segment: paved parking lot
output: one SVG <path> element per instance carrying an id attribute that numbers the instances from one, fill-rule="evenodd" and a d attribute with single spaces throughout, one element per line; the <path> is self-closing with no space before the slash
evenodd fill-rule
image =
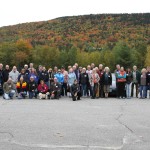
<path id="1" fill-rule="evenodd" d="M 137 99 L 127 100 L 117 99 L 113 98 L 105 99 L 94 99 L 94 100 L 83 98 L 79 101 L 72 101 L 68 98 L 63 98 L 59 100 L 28 100 L 30 99 L 22 100 L 4 100 L 0 97 L 0 150 L 47 150 L 51 149 L 64 150 L 150 150 L 150 99 L 142 100 Z"/>

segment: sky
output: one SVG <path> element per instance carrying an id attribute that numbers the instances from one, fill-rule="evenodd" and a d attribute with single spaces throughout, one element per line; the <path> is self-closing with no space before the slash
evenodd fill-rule
<path id="1" fill-rule="evenodd" d="M 44 21 L 54 19 L 59 17 L 68 16 L 73 16 L 91 14 L 113 13 L 149 13 L 150 11 L 150 4 L 149 0 L 0 0 L 0 27 L 22 23 L 40 21 Z"/>

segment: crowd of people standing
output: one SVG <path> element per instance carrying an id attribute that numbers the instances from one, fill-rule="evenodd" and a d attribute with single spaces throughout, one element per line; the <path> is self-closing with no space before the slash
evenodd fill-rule
<path id="1" fill-rule="evenodd" d="M 68 66 L 67 70 L 63 66 L 59 69 L 57 67 L 46 69 L 46 66 L 39 65 L 38 69 L 35 69 L 33 63 L 30 63 L 29 66 L 25 64 L 21 71 L 17 71 L 17 67 L 14 65 L 11 71 L 8 64 L 4 68 L 2 63 L 0 65 L 0 89 L 4 99 L 13 99 L 14 95 L 19 99 L 23 99 L 27 97 L 30 99 L 34 98 L 45 99 L 59 99 L 64 96 L 72 97 L 72 100 L 80 100 L 81 97 L 91 97 L 91 99 L 100 98 L 109 98 L 110 87 L 112 84 L 112 74 L 108 66 L 104 67 L 101 63 L 97 68 L 94 63 L 86 67 L 79 67 L 77 63 L 72 66 Z M 144 99 L 150 97 L 150 95 L 147 94 L 150 89 L 150 67 L 144 68 L 140 71 L 138 71 L 137 66 L 133 66 L 133 68 L 127 68 L 126 70 L 118 64 L 114 72 L 116 80 L 116 97 L 125 99 L 125 98 L 129 99 L 133 97 Z"/>

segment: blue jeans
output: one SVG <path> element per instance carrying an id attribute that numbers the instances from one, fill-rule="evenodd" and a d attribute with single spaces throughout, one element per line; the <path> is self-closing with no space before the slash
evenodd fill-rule
<path id="1" fill-rule="evenodd" d="M 82 84 L 81 86 L 82 92 L 82 96 L 86 96 L 87 92 L 87 85 L 86 84 Z"/>
<path id="2" fill-rule="evenodd" d="M 145 98 L 146 96 L 147 86 L 145 85 L 140 85 L 140 96 L 141 98 Z"/>
<path id="3" fill-rule="evenodd" d="M 126 97 L 129 98 L 131 97 L 131 87 L 132 83 L 128 84 L 126 84 Z"/>

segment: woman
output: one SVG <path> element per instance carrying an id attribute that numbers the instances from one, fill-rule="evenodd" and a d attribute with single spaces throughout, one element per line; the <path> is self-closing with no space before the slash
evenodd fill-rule
<path id="1" fill-rule="evenodd" d="M 119 98 L 123 98 L 124 100 L 125 96 L 125 90 L 126 76 L 126 72 L 124 71 L 124 67 L 122 67 L 121 66 L 120 71 L 118 71 L 116 75 L 117 75 L 118 89 L 118 94 Z"/>
<path id="2" fill-rule="evenodd" d="M 70 91 L 70 87 L 73 85 L 75 78 L 76 80 L 76 74 L 74 73 L 72 68 L 69 69 L 68 80 L 68 88 Z M 71 92 L 70 95 L 68 96 L 71 96 Z"/>
<path id="3" fill-rule="evenodd" d="M 110 86 L 112 83 L 112 77 L 109 67 L 105 67 L 104 72 L 102 76 L 101 82 L 104 86 L 105 99 L 106 98 L 108 98 L 109 90 L 110 90 Z"/>
<path id="4" fill-rule="evenodd" d="M 93 68 L 92 73 L 90 76 L 90 83 L 92 91 L 92 95 L 91 99 L 95 99 L 96 98 L 96 94 L 98 90 L 98 86 L 100 78 L 97 72 L 96 73 L 96 69 L 94 69 Z"/>
<path id="5" fill-rule="evenodd" d="M 27 83 L 25 82 L 23 77 L 20 77 L 20 80 L 17 82 L 16 87 L 18 95 L 18 99 L 22 99 L 26 97 L 27 93 Z"/>
<path id="6" fill-rule="evenodd" d="M 147 72 L 145 68 L 144 67 L 141 71 L 141 74 L 139 82 L 140 88 L 140 99 L 145 99 L 146 98 L 146 94 L 147 86 L 146 86 L 147 84 L 146 80 L 147 82 L 146 76 L 146 72 Z"/>
<path id="7" fill-rule="evenodd" d="M 29 76 L 29 80 L 31 76 L 34 77 L 34 81 L 38 84 L 38 76 L 36 70 L 33 68 L 32 68 L 30 73 Z"/>
<path id="8" fill-rule="evenodd" d="M 127 99 L 130 99 L 131 97 L 131 87 L 133 78 L 132 73 L 130 68 L 128 68 L 126 72 L 126 95 Z"/>
<path id="9" fill-rule="evenodd" d="M 38 85 L 39 99 L 47 99 L 49 94 L 48 90 L 48 86 L 44 83 L 44 80 L 41 80 L 39 85 Z"/>

